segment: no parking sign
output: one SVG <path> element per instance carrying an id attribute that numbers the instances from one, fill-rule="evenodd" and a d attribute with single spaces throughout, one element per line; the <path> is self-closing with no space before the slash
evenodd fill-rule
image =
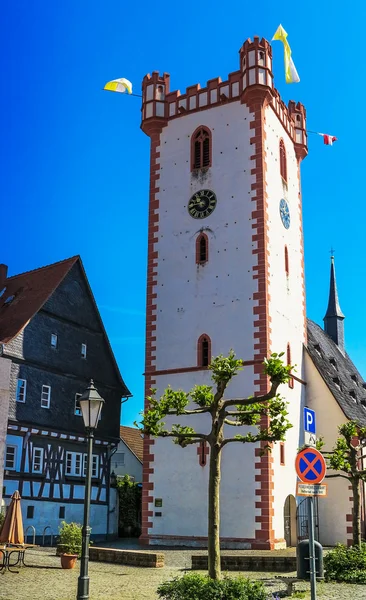
<path id="1" fill-rule="evenodd" d="M 296 472 L 301 482 L 308 484 L 318 484 L 323 481 L 326 473 L 326 464 L 323 456 L 316 448 L 306 448 L 298 453 L 295 463 Z"/>

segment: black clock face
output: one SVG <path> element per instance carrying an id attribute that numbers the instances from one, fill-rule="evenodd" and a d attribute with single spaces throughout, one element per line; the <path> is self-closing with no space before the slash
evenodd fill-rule
<path id="1" fill-rule="evenodd" d="M 200 219 L 207 217 L 211 215 L 216 206 L 217 200 L 215 194 L 210 190 L 200 190 L 192 196 L 188 204 L 188 212 L 193 218 Z"/>

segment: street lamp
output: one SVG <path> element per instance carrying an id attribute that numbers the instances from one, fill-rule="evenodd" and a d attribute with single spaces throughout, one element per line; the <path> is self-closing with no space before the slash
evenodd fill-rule
<path id="1" fill-rule="evenodd" d="M 87 466 L 85 486 L 84 515 L 82 534 L 82 547 L 80 565 L 80 574 L 78 580 L 77 600 L 89 600 L 89 577 L 88 573 L 89 553 L 90 530 L 89 522 L 90 512 L 91 490 L 92 460 L 92 454 L 94 431 L 97 427 L 104 401 L 99 394 L 94 385 L 93 379 L 91 380 L 89 386 L 80 397 L 79 401 L 87 436 L 87 442 L 88 446 L 87 453 Z"/>

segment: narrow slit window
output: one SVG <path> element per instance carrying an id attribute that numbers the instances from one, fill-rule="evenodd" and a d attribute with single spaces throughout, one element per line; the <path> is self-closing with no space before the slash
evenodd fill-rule
<path id="1" fill-rule="evenodd" d="M 77 416 L 82 416 L 80 401 L 79 401 L 82 394 L 80 393 L 76 393 L 75 395 L 75 399 L 74 414 Z"/>
<path id="2" fill-rule="evenodd" d="M 57 334 L 51 334 L 51 347 L 55 349 L 57 348 L 57 344 L 58 338 Z"/>
<path id="3" fill-rule="evenodd" d="M 18 379 L 17 382 L 16 397 L 16 401 L 19 402 L 24 403 L 26 399 L 26 384 L 27 384 L 26 380 L 22 379 Z"/>
<path id="4" fill-rule="evenodd" d="M 286 245 L 285 248 L 284 252 L 285 264 L 285 268 L 286 276 L 289 277 L 289 258 L 288 249 Z"/>
<path id="5" fill-rule="evenodd" d="M 200 127 L 195 132 L 192 137 L 192 155 L 191 166 L 192 170 L 207 168 L 211 166 L 211 135 L 210 131 L 206 128 Z"/>
<path id="6" fill-rule="evenodd" d="M 42 387 L 41 400 L 41 407 L 44 408 L 49 408 L 50 406 L 51 392 L 51 387 L 47 385 L 43 385 Z"/>
<path id="7" fill-rule="evenodd" d="M 209 337 L 205 333 L 198 339 L 198 366 L 203 367 L 208 367 L 211 361 L 211 341 Z"/>
<path id="8" fill-rule="evenodd" d="M 284 442 L 280 442 L 280 465 L 284 466 L 285 464 L 285 446 Z"/>
<path id="9" fill-rule="evenodd" d="M 81 346 L 81 357 L 84 359 L 86 359 L 87 353 L 87 345 L 84 343 L 82 343 Z"/>
<path id="10" fill-rule="evenodd" d="M 196 263 L 201 265 L 206 263 L 208 260 L 208 238 L 206 234 L 202 233 L 201 233 L 196 240 Z"/>
<path id="11" fill-rule="evenodd" d="M 291 351 L 290 344 L 287 344 L 287 365 L 291 365 Z M 292 389 L 294 388 L 294 379 L 295 378 L 291 377 L 288 382 L 289 387 Z"/>
<path id="12" fill-rule="evenodd" d="M 287 161 L 285 145 L 283 140 L 281 138 L 280 143 L 279 149 L 280 159 L 280 173 L 283 180 L 287 185 Z"/>

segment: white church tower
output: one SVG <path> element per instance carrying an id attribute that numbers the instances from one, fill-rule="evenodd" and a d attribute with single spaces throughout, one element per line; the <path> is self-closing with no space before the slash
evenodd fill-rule
<path id="1" fill-rule="evenodd" d="M 189 86 L 183 94 L 169 89 L 169 74 L 154 72 L 143 79 L 142 129 L 151 138 L 146 341 L 146 396 L 153 387 L 160 395 L 168 385 L 188 391 L 196 384 L 210 383 L 210 372 L 206 370 L 212 356 L 228 353 L 231 347 L 246 366 L 227 389 L 226 398 L 266 393 L 269 384 L 263 373 L 262 360 L 272 352 L 285 352 L 285 359 L 297 366 L 293 381 L 279 390 L 289 403 L 290 420 L 293 424 L 285 443 L 276 443 L 271 454 L 261 455 L 259 446 L 232 444 L 225 447 L 222 458 L 221 503 L 221 534 L 223 547 L 236 548 L 275 549 L 296 542 L 296 477 L 293 463 L 300 441 L 300 418 L 304 394 L 303 369 L 303 345 L 306 341 L 306 333 L 300 163 L 307 154 L 305 108 L 299 103 L 284 104 L 273 84 L 271 47 L 267 40 L 256 38 L 246 41 L 240 50 L 240 68 L 223 81 L 219 78 L 209 80 L 203 89 L 199 84 Z M 205 545 L 207 533 L 208 448 L 192 446 L 183 449 L 168 439 L 146 439 L 144 453 L 142 541 L 151 544 Z M 201 415 L 198 424 L 186 417 L 184 422 L 203 432 L 208 431 L 207 415 Z"/>

